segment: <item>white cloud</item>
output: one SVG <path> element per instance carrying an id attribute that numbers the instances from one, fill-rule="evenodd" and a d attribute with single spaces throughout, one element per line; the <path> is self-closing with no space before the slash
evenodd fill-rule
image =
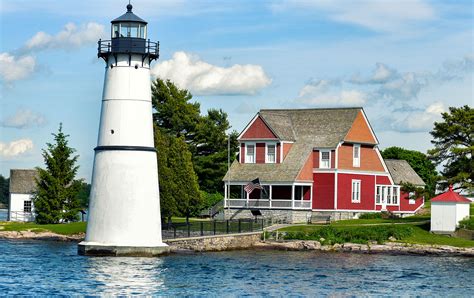
<path id="1" fill-rule="evenodd" d="M 401 132 L 426 132 L 430 131 L 433 127 L 433 123 L 441 118 L 441 113 L 445 112 L 445 108 L 442 102 L 437 101 L 433 103 L 424 109 L 424 111 L 416 111 L 409 113 L 397 114 L 393 115 L 393 119 L 391 119 L 390 125 L 390 129 Z"/>
<path id="2" fill-rule="evenodd" d="M 347 1 L 341 0 L 284 0 L 272 5 L 275 12 L 285 12 L 292 9 L 308 12 L 318 13 L 328 17 L 336 22 L 353 24 L 367 28 L 376 31 L 396 31 L 405 28 L 411 23 L 431 20 L 435 18 L 435 11 L 429 4 L 422 0 L 385 1 L 373 0 Z"/>
<path id="3" fill-rule="evenodd" d="M 33 144 L 32 140 L 28 139 L 18 139 L 20 140 L 13 141 L 9 143 L 6 143 L 0 142 L 0 156 L 7 158 L 15 157 L 22 154 L 27 152 L 33 149 Z"/>
<path id="4" fill-rule="evenodd" d="M 172 59 L 158 63 L 152 68 L 152 75 L 164 79 L 169 79 L 181 88 L 185 88 L 197 95 L 254 95 L 264 88 L 271 84 L 271 80 L 266 74 L 261 66 L 248 64 L 244 65 L 236 64 L 229 67 L 222 67 L 213 65 L 203 61 L 198 56 L 179 51 L 173 54 Z"/>
<path id="5" fill-rule="evenodd" d="M 18 109 L 15 114 L 7 118 L 1 122 L 1 125 L 5 127 L 20 128 L 26 128 L 36 126 L 42 126 L 46 124 L 46 120 L 44 116 L 40 114 L 34 112 L 28 109 Z"/>
<path id="6" fill-rule="evenodd" d="M 24 79 L 28 77 L 35 71 L 36 65 L 36 61 L 34 57 L 28 55 L 17 57 L 5 52 L 0 53 L 0 77 L 3 81 L 8 82 L 12 82 L 18 80 Z"/>
<path id="7" fill-rule="evenodd" d="M 315 106 L 329 106 L 333 107 L 338 106 L 344 106 L 348 107 L 353 106 L 361 106 L 365 104 L 367 100 L 367 95 L 363 92 L 356 90 L 343 90 L 338 92 L 326 92 L 314 94 L 307 94 L 303 97 L 298 98 L 297 101 L 298 102 Z"/>
<path id="8" fill-rule="evenodd" d="M 37 33 L 24 44 L 27 51 L 46 49 L 50 48 L 57 49 L 72 49 L 86 45 L 95 44 L 100 38 L 104 36 L 104 26 L 93 22 L 88 23 L 78 27 L 73 23 L 69 23 L 65 25 L 63 30 L 59 32 L 54 36 L 41 31 Z"/>

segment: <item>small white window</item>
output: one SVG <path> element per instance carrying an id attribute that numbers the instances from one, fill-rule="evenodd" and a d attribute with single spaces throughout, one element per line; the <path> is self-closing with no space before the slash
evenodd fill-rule
<path id="1" fill-rule="evenodd" d="M 394 205 L 398 205 L 399 189 L 399 187 L 395 186 L 394 185 L 393 190 L 392 202 Z"/>
<path id="2" fill-rule="evenodd" d="M 354 144 L 353 147 L 353 167 L 360 167 L 360 145 L 358 144 Z"/>
<path id="3" fill-rule="evenodd" d="M 360 189 L 361 181 L 359 180 L 352 180 L 352 203 L 360 203 Z"/>
<path id="4" fill-rule="evenodd" d="M 24 206 L 23 211 L 26 213 L 31 213 L 32 211 L 32 202 L 30 201 L 24 201 Z"/>
<path id="5" fill-rule="evenodd" d="M 255 163 L 255 145 L 253 144 L 246 144 L 245 157 L 245 163 Z"/>
<path id="6" fill-rule="evenodd" d="M 320 151 L 320 164 L 319 168 L 329 169 L 330 167 L 331 162 L 330 157 L 330 151 Z"/>
<path id="7" fill-rule="evenodd" d="M 392 204 L 392 189 L 389 185 L 389 187 L 387 187 L 387 204 L 390 205 Z"/>
<path id="8" fill-rule="evenodd" d="M 276 161 L 276 144 L 267 144 L 266 151 L 266 163 L 275 163 Z"/>

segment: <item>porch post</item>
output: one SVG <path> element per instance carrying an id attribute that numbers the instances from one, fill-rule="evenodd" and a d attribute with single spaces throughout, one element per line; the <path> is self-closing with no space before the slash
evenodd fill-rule
<path id="1" fill-rule="evenodd" d="M 244 192 L 246 193 L 246 205 L 248 208 L 249 204 L 249 193 L 248 192 Z"/>
<path id="2" fill-rule="evenodd" d="M 292 205 L 292 209 L 294 209 L 295 197 L 295 186 L 296 185 L 292 184 L 292 191 L 291 195 Z"/>
<path id="3" fill-rule="evenodd" d="M 224 187 L 224 193 L 225 191 L 224 198 L 224 208 L 228 207 L 227 206 L 228 194 L 228 187 L 229 189 L 227 182 L 225 182 Z"/>
<path id="4" fill-rule="evenodd" d="M 272 185 L 269 185 L 269 207 L 272 208 Z"/>
<path id="5" fill-rule="evenodd" d="M 313 190 L 312 192 L 313 185 L 310 185 L 310 209 L 312 209 L 313 203 L 312 205 L 313 199 Z"/>

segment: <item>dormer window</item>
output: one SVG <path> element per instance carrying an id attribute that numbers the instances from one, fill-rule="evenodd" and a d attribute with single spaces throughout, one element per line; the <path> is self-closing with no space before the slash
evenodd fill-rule
<path id="1" fill-rule="evenodd" d="M 360 144 L 354 144 L 353 147 L 353 167 L 360 167 Z"/>
<path id="2" fill-rule="evenodd" d="M 328 150 L 321 150 L 320 153 L 319 168 L 325 169 L 329 169 L 331 164 L 330 155 L 330 151 Z"/>
<path id="3" fill-rule="evenodd" d="M 255 144 L 246 144 L 245 157 L 245 163 L 255 163 Z"/>
<path id="4" fill-rule="evenodd" d="M 267 142 L 266 147 L 266 163 L 275 163 L 276 161 L 276 144 L 268 144 Z"/>

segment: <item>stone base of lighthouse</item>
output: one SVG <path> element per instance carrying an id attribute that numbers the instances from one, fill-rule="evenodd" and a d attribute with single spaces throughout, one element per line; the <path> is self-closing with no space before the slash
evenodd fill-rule
<path id="1" fill-rule="evenodd" d="M 145 246 L 141 247 L 133 246 L 121 246 L 107 245 L 91 242 L 85 242 L 85 241 L 78 244 L 78 255 L 95 256 L 129 256 L 148 257 L 152 257 L 167 254 L 170 252 L 170 248 L 165 243 L 161 246 Z"/>

